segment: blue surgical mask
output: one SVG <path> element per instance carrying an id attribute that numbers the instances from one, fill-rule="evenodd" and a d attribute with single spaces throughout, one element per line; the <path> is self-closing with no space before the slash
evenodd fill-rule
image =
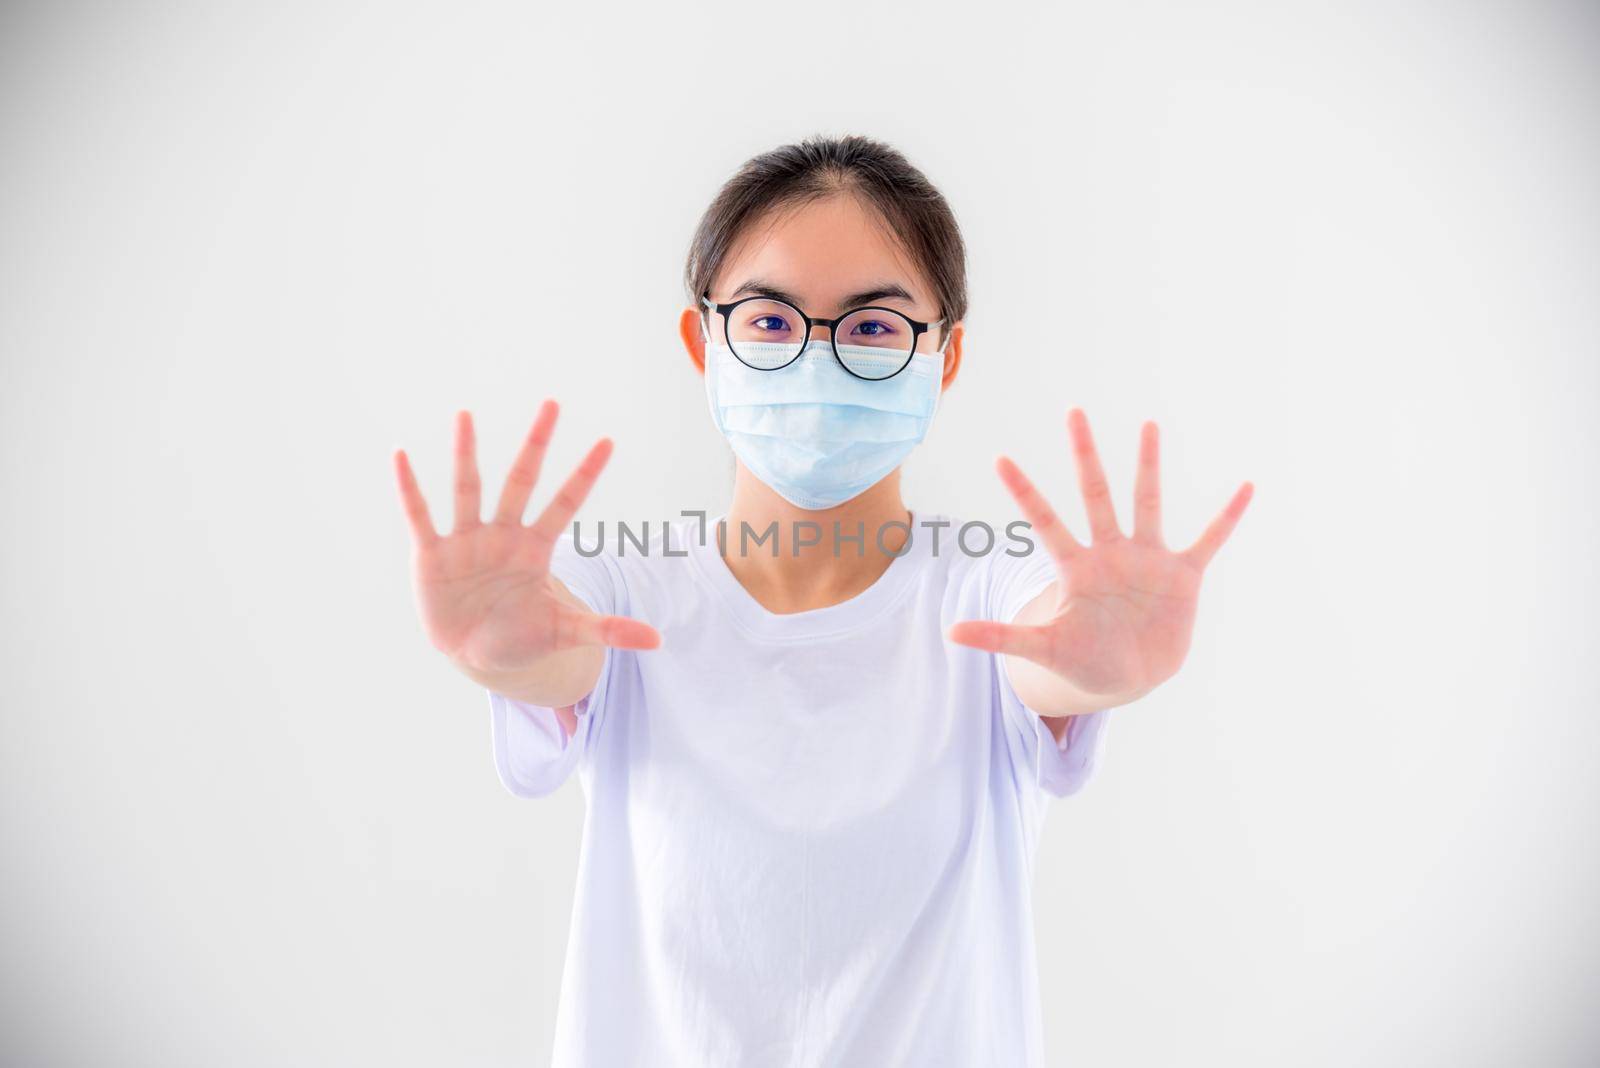
<path id="1" fill-rule="evenodd" d="M 747 469 L 791 504 L 810 511 L 830 508 L 852 498 L 890 474 L 924 438 L 938 404 L 943 372 L 943 353 L 914 353 L 908 366 L 890 378 L 874 381 L 857 377 L 842 368 L 826 340 L 812 341 L 793 362 L 775 370 L 758 370 L 740 362 L 725 344 L 706 344 L 705 386 L 713 420 Z"/>

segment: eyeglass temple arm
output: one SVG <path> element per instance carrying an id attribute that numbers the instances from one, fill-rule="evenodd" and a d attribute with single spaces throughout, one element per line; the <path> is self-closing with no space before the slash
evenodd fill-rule
<path id="1" fill-rule="evenodd" d="M 703 335 L 708 342 L 711 338 L 710 317 L 702 313 L 701 318 L 702 329 Z M 705 307 L 715 313 L 718 305 L 707 296 L 703 295 L 700 299 L 700 303 Z"/>

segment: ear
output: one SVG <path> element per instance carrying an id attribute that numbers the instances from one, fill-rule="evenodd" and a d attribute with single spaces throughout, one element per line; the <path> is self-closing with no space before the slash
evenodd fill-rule
<path id="1" fill-rule="evenodd" d="M 706 340 L 703 332 L 704 320 L 701 314 L 693 307 L 684 309 L 680 316 L 679 335 L 691 360 L 698 372 L 703 374 L 705 369 L 705 350 Z"/>
<path id="2" fill-rule="evenodd" d="M 951 328 L 951 332 L 945 352 L 943 374 L 941 384 L 941 390 L 948 389 L 956 377 L 962 359 L 962 346 L 964 335 L 964 328 L 962 322 L 958 321 Z"/>

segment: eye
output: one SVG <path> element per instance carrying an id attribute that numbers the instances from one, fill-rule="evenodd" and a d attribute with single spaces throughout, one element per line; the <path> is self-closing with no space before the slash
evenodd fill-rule
<path id="1" fill-rule="evenodd" d="M 790 328 L 780 315 L 768 314 L 757 317 L 751 322 L 751 326 L 756 330 L 768 332 L 784 332 Z"/>
<path id="2" fill-rule="evenodd" d="M 890 323 L 880 320 L 863 320 L 854 324 L 851 331 L 852 335 L 874 338 L 879 338 L 895 333 L 895 327 Z"/>

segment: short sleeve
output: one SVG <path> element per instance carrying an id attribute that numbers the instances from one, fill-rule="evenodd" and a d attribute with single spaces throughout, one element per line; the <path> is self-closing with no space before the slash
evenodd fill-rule
<path id="1" fill-rule="evenodd" d="M 1002 716 L 1037 787 L 1058 798 L 1077 792 L 1088 781 L 1103 752 L 1104 732 L 1111 708 L 1071 717 L 1059 743 L 1039 714 L 1026 706 L 1013 688 L 1001 654 L 993 657 Z M 998 553 L 990 559 L 989 592 L 990 618 L 1007 624 L 1058 577 L 1054 559 L 1036 543 L 1034 551 L 1022 557 Z"/>
<path id="2" fill-rule="evenodd" d="M 1023 556 L 1013 556 L 1003 551 L 997 551 L 988 558 L 990 586 L 988 603 L 991 607 L 991 618 L 999 622 L 1010 623 L 1021 609 L 1046 589 L 1058 577 L 1055 561 L 1041 545 L 1035 544 L 1033 551 Z"/>
<path id="3" fill-rule="evenodd" d="M 605 709 L 615 650 L 606 647 L 599 676 L 593 690 L 573 706 L 576 722 L 574 733 L 568 738 L 553 707 L 534 705 L 489 690 L 493 755 L 497 774 L 507 790 L 517 797 L 540 797 L 552 793 L 564 783 L 592 745 Z M 578 553 L 571 535 L 563 535 L 552 552 L 551 571 L 588 609 L 600 614 L 625 614 L 627 606 L 620 574 L 603 553 L 588 558 Z"/>

